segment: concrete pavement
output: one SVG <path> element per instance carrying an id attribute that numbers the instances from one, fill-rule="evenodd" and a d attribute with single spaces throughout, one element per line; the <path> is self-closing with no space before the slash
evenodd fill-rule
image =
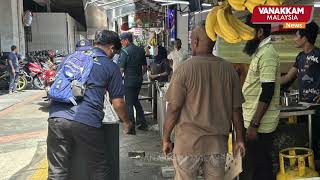
<path id="1" fill-rule="evenodd" d="M 0 180 L 45 180 L 47 176 L 46 145 L 47 123 L 48 112 L 47 114 L 47 102 L 42 101 L 41 97 L 44 96 L 43 91 L 27 91 L 22 93 L 10 95 L 0 95 Z M 137 131 L 137 136 L 123 135 L 120 129 L 120 180 L 139 180 L 143 179 L 152 180 L 162 180 L 161 167 L 171 165 L 171 161 L 166 160 L 161 153 L 160 140 L 158 131 Z M 132 159 L 127 156 L 129 151 L 145 151 L 146 155 L 144 158 Z M 150 119 L 148 123 L 153 123 Z"/>

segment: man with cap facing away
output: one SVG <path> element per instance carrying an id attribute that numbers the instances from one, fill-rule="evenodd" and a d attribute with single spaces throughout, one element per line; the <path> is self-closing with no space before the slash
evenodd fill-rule
<path id="1" fill-rule="evenodd" d="M 90 41 L 86 39 L 81 39 L 83 40 L 79 40 L 76 44 L 76 51 L 86 51 L 92 49 L 92 45 Z"/>
<path id="2" fill-rule="evenodd" d="M 147 69 L 147 64 L 144 49 L 137 46 L 133 44 L 133 38 L 131 33 L 124 33 L 120 35 L 121 43 L 123 47 L 120 57 L 119 62 L 120 60 L 120 66 L 121 70 L 124 74 L 125 98 L 128 110 L 129 118 L 133 125 L 130 134 L 135 134 L 135 121 L 133 107 L 134 106 L 136 111 L 137 117 L 137 121 L 138 129 L 143 130 L 147 130 L 147 124 L 144 116 L 144 112 L 138 98 L 139 94 L 142 84 L 143 80 L 143 76 Z"/>
<path id="3" fill-rule="evenodd" d="M 121 74 L 118 66 L 111 61 L 115 51 L 121 48 L 119 36 L 113 31 L 104 30 L 97 33 L 95 39 L 95 46 L 91 51 L 95 56 L 94 63 L 86 84 L 92 87 L 86 89 L 82 100 L 76 105 L 54 101 L 52 101 L 49 107 L 48 131 L 47 142 L 48 172 L 48 180 L 66 180 L 73 179 L 70 174 L 72 161 L 73 161 L 75 151 L 79 150 L 83 155 L 78 157 L 85 159 L 88 171 L 89 179 L 99 180 L 106 179 L 113 170 L 113 165 L 106 160 L 106 143 L 105 134 L 101 124 L 104 117 L 103 106 L 104 108 L 104 98 L 107 91 L 108 91 L 111 102 L 117 114 L 123 123 L 124 129 L 124 133 L 128 133 L 131 125 L 128 116 L 123 96 L 124 92 Z"/>

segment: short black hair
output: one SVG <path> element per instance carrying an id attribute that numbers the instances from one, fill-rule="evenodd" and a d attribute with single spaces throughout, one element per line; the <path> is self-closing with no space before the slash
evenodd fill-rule
<path id="1" fill-rule="evenodd" d="M 181 39 L 178 38 L 175 40 L 181 42 Z"/>
<path id="2" fill-rule="evenodd" d="M 307 41 L 311 44 L 314 45 L 316 41 L 319 30 L 319 26 L 313 21 L 311 23 L 307 24 L 305 29 L 301 29 L 297 31 L 300 36 L 302 37 L 306 37 Z"/>
<path id="3" fill-rule="evenodd" d="M 100 45 L 104 46 L 109 45 L 114 45 L 115 50 L 120 50 L 122 46 L 121 43 L 119 36 L 116 32 L 108 30 L 103 30 L 101 31 L 97 31 L 95 35 L 95 38 L 94 42 L 96 45 Z"/>
<path id="4" fill-rule="evenodd" d="M 11 47 L 11 51 L 13 51 L 17 49 L 17 46 L 13 45 Z"/>
<path id="5" fill-rule="evenodd" d="M 131 33 L 129 33 L 128 40 L 128 41 L 132 43 L 133 41 L 133 37 Z"/>
<path id="6" fill-rule="evenodd" d="M 252 16 L 250 15 L 249 15 L 246 20 L 246 24 L 251 27 L 255 29 L 256 32 L 258 32 L 258 30 L 263 29 L 264 36 L 267 37 L 271 35 L 271 24 L 253 24 L 251 21 Z"/>

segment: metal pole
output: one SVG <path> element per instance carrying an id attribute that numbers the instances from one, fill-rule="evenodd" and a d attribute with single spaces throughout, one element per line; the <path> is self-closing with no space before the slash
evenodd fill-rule
<path id="1" fill-rule="evenodd" d="M 310 113 L 308 116 L 308 122 L 309 136 L 309 146 L 312 150 L 312 116 Z"/>

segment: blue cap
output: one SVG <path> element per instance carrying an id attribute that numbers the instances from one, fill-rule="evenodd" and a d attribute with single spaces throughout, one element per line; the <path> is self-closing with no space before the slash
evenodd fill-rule
<path id="1" fill-rule="evenodd" d="M 126 39 L 131 40 L 132 38 L 132 34 L 127 32 L 123 33 L 120 35 L 120 38 L 121 40 Z"/>
<path id="2" fill-rule="evenodd" d="M 84 51 L 92 49 L 92 46 L 90 41 L 85 39 L 83 39 L 79 41 L 76 43 L 76 51 Z"/>

